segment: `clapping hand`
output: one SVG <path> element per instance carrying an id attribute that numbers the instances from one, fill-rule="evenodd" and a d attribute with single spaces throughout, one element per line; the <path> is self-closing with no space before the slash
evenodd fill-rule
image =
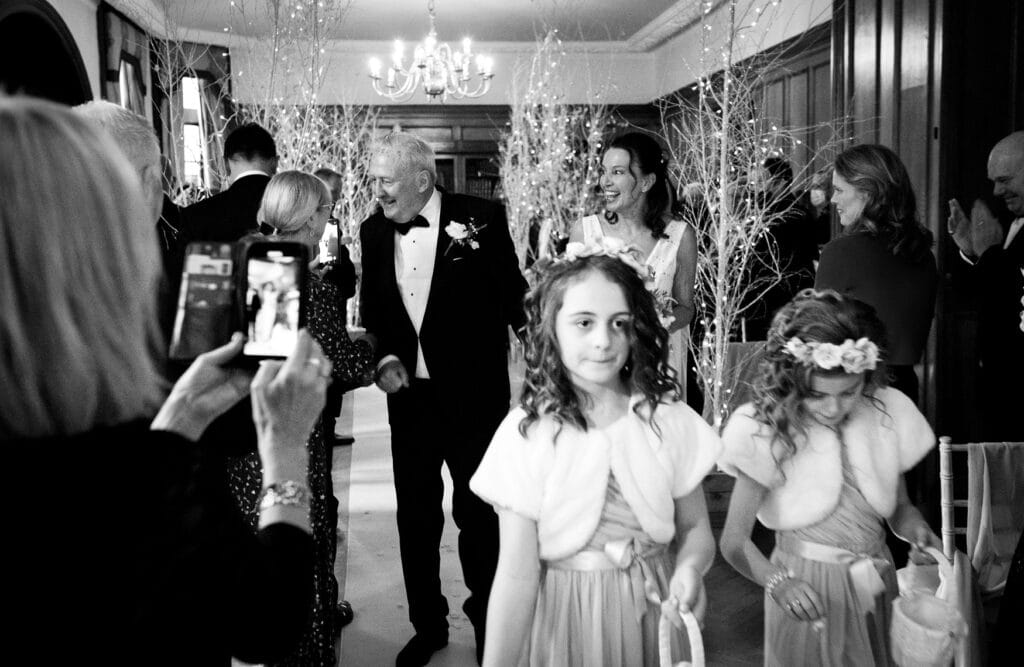
<path id="1" fill-rule="evenodd" d="M 980 257 L 989 247 L 1001 243 L 1003 239 L 1003 232 L 999 222 L 983 200 L 979 199 L 974 202 L 969 220 L 956 198 L 949 201 L 950 213 L 947 219 L 947 228 L 958 247 L 965 255 L 972 259 Z"/>

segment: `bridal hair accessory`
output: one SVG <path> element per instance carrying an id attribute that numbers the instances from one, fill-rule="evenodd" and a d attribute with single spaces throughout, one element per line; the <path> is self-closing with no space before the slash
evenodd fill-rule
<path id="1" fill-rule="evenodd" d="M 589 243 L 573 242 L 568 244 L 560 261 L 570 261 L 593 256 L 606 256 L 618 259 L 637 272 L 647 289 L 652 295 L 662 326 L 668 328 L 675 319 L 672 312 L 676 302 L 666 290 L 656 289 L 653 269 L 641 260 L 636 248 L 615 237 L 605 236 Z"/>
<path id="2" fill-rule="evenodd" d="M 840 367 L 847 373 L 856 374 L 877 368 L 879 353 L 877 345 L 865 337 L 856 340 L 847 339 L 841 344 L 811 342 L 807 343 L 794 336 L 784 346 L 785 351 L 800 363 L 809 366 L 813 365 L 826 370 L 831 370 Z"/>

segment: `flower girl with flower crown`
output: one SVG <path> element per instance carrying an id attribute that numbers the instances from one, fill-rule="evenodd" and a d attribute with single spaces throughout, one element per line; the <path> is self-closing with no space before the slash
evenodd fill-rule
<path id="1" fill-rule="evenodd" d="M 603 245 L 568 247 L 566 257 L 544 270 L 527 297 L 527 371 L 520 405 L 503 420 L 469 486 L 498 510 L 501 551 L 488 609 L 484 665 L 579 666 L 658 665 L 658 625 L 662 612 L 680 628 L 680 610 L 702 614 L 704 595 L 702 579 L 715 553 L 701 482 L 722 450 L 717 434 L 678 397 L 679 387 L 667 365 L 667 331 L 660 325 L 653 297 L 644 285 L 645 269 L 625 248 Z"/>
<path id="2" fill-rule="evenodd" d="M 917 548 L 942 545 L 908 498 L 902 475 L 933 447 L 935 438 L 925 418 L 907 396 L 884 385 L 884 328 L 872 307 L 830 291 L 805 290 L 774 316 L 753 401 L 735 410 L 722 434 L 725 451 L 718 464 L 737 478 L 721 540 L 722 554 L 737 571 L 765 588 L 765 665 L 888 665 L 890 605 L 897 593 L 895 573 L 882 522 Z M 776 547 L 767 560 L 750 539 L 755 517 L 776 533 Z"/>

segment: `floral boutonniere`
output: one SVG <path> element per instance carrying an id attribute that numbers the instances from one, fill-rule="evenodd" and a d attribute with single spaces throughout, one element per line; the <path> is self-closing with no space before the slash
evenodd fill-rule
<path id="1" fill-rule="evenodd" d="M 480 245 L 477 239 L 478 234 L 487 224 L 477 225 L 471 216 L 468 223 L 463 223 L 452 221 L 445 227 L 445 231 L 452 240 L 452 241 L 445 253 L 446 254 L 456 245 L 470 248 L 474 250 L 479 249 Z"/>

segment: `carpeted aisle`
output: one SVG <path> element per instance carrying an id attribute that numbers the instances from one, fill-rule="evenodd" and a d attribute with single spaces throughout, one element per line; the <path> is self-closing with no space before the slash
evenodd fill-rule
<path id="1" fill-rule="evenodd" d="M 393 665 L 395 656 L 414 631 L 408 621 L 399 554 L 389 432 L 384 394 L 374 386 L 347 394 L 337 431 L 355 436 L 355 443 L 349 447 L 336 447 L 334 451 L 334 489 L 340 503 L 339 513 L 343 539 L 340 544 L 336 568 L 343 598 L 352 602 L 356 620 L 342 632 L 339 664 L 348 667 Z M 457 533 L 451 515 L 451 484 L 445 469 L 446 491 L 444 503 L 446 523 L 442 541 L 442 586 L 451 607 L 449 646 L 436 654 L 430 664 L 457 667 L 475 665 L 473 630 L 461 607 L 466 594 L 457 554 Z"/>

